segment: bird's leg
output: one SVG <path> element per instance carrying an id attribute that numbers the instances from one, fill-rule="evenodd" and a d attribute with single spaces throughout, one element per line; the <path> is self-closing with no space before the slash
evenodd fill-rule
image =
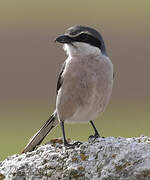
<path id="1" fill-rule="evenodd" d="M 60 121 L 61 129 L 62 129 L 63 139 L 64 146 L 70 147 L 74 147 L 74 146 L 82 144 L 82 143 L 78 141 L 73 144 L 69 144 L 66 139 L 64 125 L 64 121 Z"/>
<path id="2" fill-rule="evenodd" d="M 64 146 L 70 146 L 70 145 L 67 141 L 66 139 L 64 125 L 64 121 L 60 121 L 61 128 L 63 137 L 63 140 Z"/>
<path id="3" fill-rule="evenodd" d="M 100 137 L 100 136 L 92 120 L 90 120 L 90 122 L 95 132 L 95 134 L 88 137 L 91 138 L 96 138 Z"/>

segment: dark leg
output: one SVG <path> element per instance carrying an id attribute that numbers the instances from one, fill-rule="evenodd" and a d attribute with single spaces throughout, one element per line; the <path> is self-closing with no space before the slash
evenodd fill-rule
<path id="1" fill-rule="evenodd" d="M 62 121 L 60 121 L 61 128 L 62 130 L 63 138 L 64 146 L 70 147 L 74 147 L 75 145 L 79 145 L 78 146 L 82 144 L 82 143 L 78 141 L 73 144 L 69 144 L 66 139 L 64 126 L 64 122 Z"/>
<path id="2" fill-rule="evenodd" d="M 100 137 L 100 136 L 92 120 L 90 122 L 95 132 L 94 136 L 92 135 L 88 138 L 96 138 Z"/>
<path id="3" fill-rule="evenodd" d="M 64 146 L 69 146 L 71 145 L 67 142 L 65 134 L 64 123 L 63 121 L 60 121 L 61 129 L 62 129 L 63 139 Z"/>

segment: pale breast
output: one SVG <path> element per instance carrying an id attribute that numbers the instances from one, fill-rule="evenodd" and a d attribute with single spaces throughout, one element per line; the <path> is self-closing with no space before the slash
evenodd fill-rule
<path id="1" fill-rule="evenodd" d="M 113 67 L 111 61 L 107 57 L 95 58 L 90 57 L 85 60 L 81 59 L 72 59 L 68 60 L 65 70 L 63 74 L 63 84 L 58 94 L 56 105 L 57 109 L 60 119 L 70 121 L 88 121 L 96 117 L 99 113 L 103 111 L 108 103 L 111 94 L 113 82 Z"/>

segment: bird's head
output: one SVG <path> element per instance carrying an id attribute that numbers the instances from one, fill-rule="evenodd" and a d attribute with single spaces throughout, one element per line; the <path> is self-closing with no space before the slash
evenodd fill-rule
<path id="1" fill-rule="evenodd" d="M 60 43 L 64 44 L 64 48 L 69 56 L 82 55 L 92 55 L 90 54 L 99 55 L 101 52 L 101 54 L 106 55 L 106 50 L 104 42 L 102 37 L 100 33 L 94 29 L 90 27 L 77 25 L 66 30 L 64 34 L 57 37 L 55 41 Z"/>

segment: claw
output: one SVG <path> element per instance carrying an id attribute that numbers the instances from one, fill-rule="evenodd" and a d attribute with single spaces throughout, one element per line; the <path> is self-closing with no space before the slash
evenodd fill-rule
<path id="1" fill-rule="evenodd" d="M 105 137 L 101 137 L 99 134 L 95 133 L 94 135 L 90 135 L 88 139 L 90 139 L 94 138 L 95 139 L 100 137 L 103 138 Z"/>
<path id="2" fill-rule="evenodd" d="M 78 147 L 83 143 L 79 141 L 78 141 L 72 144 L 69 144 L 66 140 L 64 143 L 64 146 L 69 147 L 71 148 L 72 146 L 72 148 L 76 146 L 78 146 Z"/>

